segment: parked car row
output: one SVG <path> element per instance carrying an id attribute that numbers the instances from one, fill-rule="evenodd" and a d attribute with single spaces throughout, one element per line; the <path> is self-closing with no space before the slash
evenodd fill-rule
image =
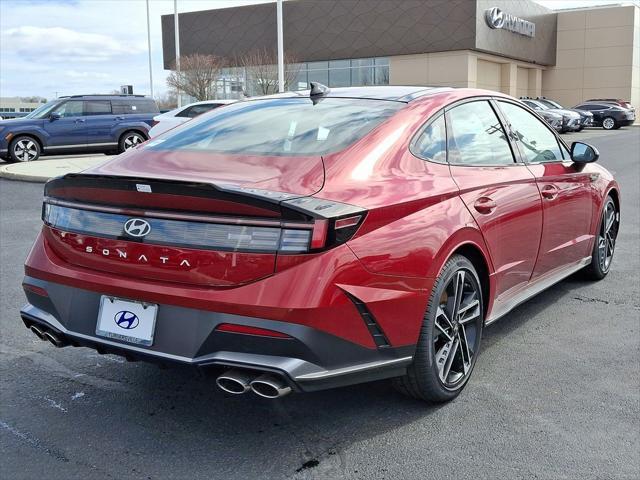
<path id="1" fill-rule="evenodd" d="M 152 127 L 149 133 L 149 137 L 153 138 L 194 118 L 197 116 L 210 111 L 221 106 L 232 103 L 236 100 L 208 100 L 192 103 L 161 114 L 154 117 Z"/>
<path id="2" fill-rule="evenodd" d="M 0 159 L 10 162 L 23 162 L 36 160 L 42 155 L 68 153 L 109 152 L 122 152 L 140 144 L 148 139 L 154 115 L 159 113 L 156 102 L 151 98 L 139 95 L 77 95 L 68 97 L 60 97 L 43 105 L 23 118 L 0 121 Z"/>
<path id="3" fill-rule="evenodd" d="M 633 124 L 635 120 L 635 110 L 628 101 L 617 99 L 590 99 L 572 108 L 566 108 L 557 102 L 543 97 L 532 98 L 528 97 L 520 97 L 521 101 L 541 115 L 555 130 L 561 133 L 572 131 L 580 131 L 589 126 L 601 127 L 607 130 L 615 129 Z"/>
<path id="4" fill-rule="evenodd" d="M 604 99 L 602 100 L 592 99 L 576 106 L 575 109 L 592 113 L 594 126 L 600 126 L 606 130 L 617 129 L 623 126 L 628 126 L 634 123 L 635 119 L 635 110 L 630 103 L 622 100 L 612 99 Z"/>
<path id="5" fill-rule="evenodd" d="M 197 102 L 160 114 L 156 103 L 153 99 L 139 95 L 76 95 L 57 99 L 43 105 L 23 118 L 0 121 L 0 159 L 9 162 L 23 162 L 36 160 L 42 155 L 52 154 L 97 152 L 121 153 L 203 114 L 236 100 L 212 100 Z M 590 99 L 572 108 L 566 108 L 554 101 L 543 97 L 520 97 L 521 101 L 536 112 L 555 130 L 560 133 L 580 131 L 589 126 L 599 126 L 608 130 L 630 125 L 635 121 L 635 110 L 630 103 L 619 99 Z"/>

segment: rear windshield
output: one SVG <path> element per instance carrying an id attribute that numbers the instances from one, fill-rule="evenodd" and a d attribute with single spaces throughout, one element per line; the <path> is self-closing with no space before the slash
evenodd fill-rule
<path id="1" fill-rule="evenodd" d="M 147 148 L 155 150 L 192 150 L 222 153 L 252 154 L 270 156 L 306 156 L 323 155 L 343 149 L 361 138 L 382 122 L 404 107 L 405 103 L 389 101 L 340 98 L 323 98 L 315 104 L 308 98 L 279 98 L 273 99 L 239 102 L 203 115 L 179 128 L 149 143 Z"/>

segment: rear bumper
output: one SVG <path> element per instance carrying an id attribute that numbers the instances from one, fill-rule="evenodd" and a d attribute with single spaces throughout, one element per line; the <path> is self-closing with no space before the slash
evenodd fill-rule
<path id="1" fill-rule="evenodd" d="M 58 334 L 66 343 L 158 363 L 190 365 L 200 367 L 239 367 L 282 374 L 296 391 L 310 391 L 403 375 L 414 353 L 433 279 L 378 274 L 369 272 L 346 244 L 315 255 L 288 256 L 273 275 L 252 282 L 231 287 L 213 287 L 141 278 L 83 267 L 66 262 L 55 253 L 42 233 L 37 239 L 26 261 L 24 283 L 36 288 L 24 288 L 29 302 L 20 312 L 27 326 L 36 323 Z M 96 328 L 102 295 L 158 305 L 152 345 L 147 347 L 97 335 Z M 225 332 L 215 329 L 221 322 L 265 329 L 286 334 L 291 338 L 280 338 Z"/>
<path id="2" fill-rule="evenodd" d="M 165 365 L 176 364 L 203 368 L 214 367 L 224 368 L 233 367 L 281 374 L 295 391 L 313 391 L 403 375 L 412 359 L 414 346 L 392 347 L 381 349 L 370 349 L 306 326 L 271 320 L 192 309 L 169 305 L 159 305 L 153 345 L 145 347 L 98 336 L 95 332 L 101 294 L 57 284 L 25 276 L 24 282 L 47 291 L 48 297 L 27 290 L 28 304 L 21 309 L 21 317 L 26 326 L 38 325 L 54 332 L 67 344 L 92 348 L 101 353 L 113 353 L 131 360 L 141 360 Z M 217 331 L 216 327 L 222 323 L 230 323 L 269 329 L 288 334 L 291 338 L 265 337 Z"/>

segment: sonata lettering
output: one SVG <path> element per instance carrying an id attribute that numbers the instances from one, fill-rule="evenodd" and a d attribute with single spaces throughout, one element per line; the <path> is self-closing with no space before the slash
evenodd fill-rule
<path id="1" fill-rule="evenodd" d="M 129 254 L 124 250 L 116 248 L 114 252 L 107 248 L 98 250 L 101 255 L 109 257 L 110 256 L 117 256 L 118 258 L 127 259 Z M 167 264 L 171 262 L 171 257 L 167 256 L 159 256 L 158 259 L 162 264 Z M 137 259 L 138 262 L 143 263 L 149 263 L 149 259 L 145 254 L 141 254 Z M 186 267 L 190 268 L 191 266 L 190 262 L 186 259 L 182 259 L 179 264 L 180 267 Z M 97 251 L 91 246 L 85 246 L 85 253 L 93 253 Z"/>

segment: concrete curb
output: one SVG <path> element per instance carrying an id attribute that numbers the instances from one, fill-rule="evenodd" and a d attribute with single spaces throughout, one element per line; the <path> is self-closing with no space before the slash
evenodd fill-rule
<path id="1" fill-rule="evenodd" d="M 4 178 L 9 180 L 20 181 L 32 182 L 39 183 L 44 183 L 52 177 L 44 176 L 40 176 L 25 174 L 11 172 L 6 170 L 5 166 L 0 166 L 0 178 Z"/>
<path id="2" fill-rule="evenodd" d="M 12 163 L 0 165 L 0 178 L 4 178 L 10 180 L 43 183 L 52 178 L 70 173 L 76 173 L 92 167 L 108 160 L 110 158 L 102 155 L 101 156 L 79 157 L 70 157 L 49 159 L 45 159 L 27 163 Z"/>

